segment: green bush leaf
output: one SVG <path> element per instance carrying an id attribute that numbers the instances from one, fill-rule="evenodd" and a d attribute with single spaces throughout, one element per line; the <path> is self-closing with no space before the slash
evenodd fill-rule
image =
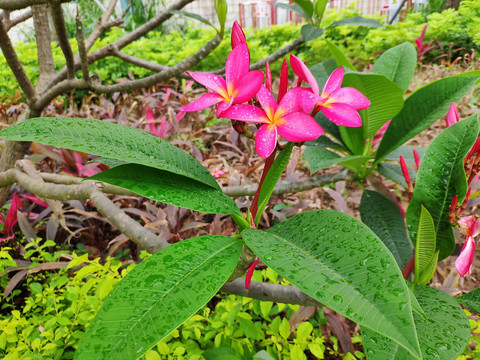
<path id="1" fill-rule="evenodd" d="M 380 239 L 390 251 L 393 255 L 399 267 L 403 269 L 412 256 L 411 244 L 407 234 L 404 219 L 397 205 L 376 191 L 364 190 L 360 204 L 360 213 L 362 222 L 368 226 Z"/>
<path id="2" fill-rule="evenodd" d="M 219 189 L 215 189 L 209 186 L 189 178 L 162 170 L 135 164 L 125 164 L 97 174 L 87 179 L 101 181 L 127 189 L 147 198 L 157 201 L 202 212 L 218 214 L 241 214 L 234 201 Z M 193 192 L 196 196 L 191 196 Z"/>
<path id="3" fill-rule="evenodd" d="M 346 18 L 333 22 L 329 27 L 339 26 L 343 25 L 356 26 L 361 26 L 374 28 L 378 28 L 383 26 L 383 24 L 377 20 L 369 18 L 365 18 L 361 16 L 355 16 L 350 18 Z"/>
<path id="4" fill-rule="evenodd" d="M 458 195 L 460 202 L 466 196 L 467 184 L 463 163 L 464 158 L 476 140 L 478 133 L 478 121 L 475 114 L 468 118 L 454 124 L 442 131 L 428 147 L 422 159 L 421 165 L 417 175 L 413 196 L 407 210 L 407 227 L 412 241 L 417 238 L 417 234 L 422 205 L 428 210 L 434 221 L 436 237 L 436 250 L 440 251 L 439 260 L 444 259 L 453 252 L 455 244 L 452 228 L 449 222 L 449 207 L 454 196 Z"/>
<path id="5" fill-rule="evenodd" d="M 419 353 L 410 304 L 410 294 L 394 258 L 385 246 L 369 228 L 354 218 L 340 212 L 329 210 L 316 210 L 299 214 L 265 231 L 251 229 L 241 232 L 246 243 L 262 261 L 300 289 L 320 302 L 352 320 L 377 331 L 399 343 L 414 355 Z"/>
<path id="6" fill-rule="evenodd" d="M 305 42 L 311 41 L 316 39 L 323 35 L 324 31 L 324 29 L 315 26 L 311 24 L 305 24 L 301 29 L 301 33 L 303 38 Z"/>
<path id="7" fill-rule="evenodd" d="M 422 204 L 419 222 L 419 225 L 415 247 L 415 284 L 424 285 L 430 280 L 429 278 L 424 284 L 420 280 L 422 273 L 429 268 L 435 253 L 436 241 L 435 228 L 433 220 L 427 209 Z"/>
<path id="8" fill-rule="evenodd" d="M 400 113 L 393 118 L 383 138 L 377 151 L 376 160 L 377 162 L 381 161 L 384 157 L 404 143 L 427 128 L 447 112 L 452 102 L 458 102 L 472 87 L 479 78 L 478 76 L 470 76 L 466 77 L 454 76 L 441 79 L 433 82 L 417 90 L 408 97 Z"/>
<path id="9" fill-rule="evenodd" d="M 419 302 L 427 317 L 427 322 L 419 315 L 415 313 L 414 318 L 423 360 L 444 359 L 455 359 L 461 354 L 468 342 L 470 335 L 470 327 L 468 319 L 461 308 L 450 296 L 439 290 L 431 287 L 423 286 L 417 286 L 414 292 Z M 362 327 L 361 329 L 365 351 L 368 360 L 408 360 L 415 358 L 389 339 L 388 339 L 369 329 Z"/>
<path id="10" fill-rule="evenodd" d="M 224 236 L 209 235 L 185 240 L 170 246 L 146 259 L 133 268 L 124 279 L 117 284 L 88 328 L 76 353 L 75 359 L 136 359 L 151 348 L 192 315 L 215 295 L 218 290 L 225 282 L 233 271 L 238 262 L 242 247 L 242 241 Z"/>
<path id="11" fill-rule="evenodd" d="M 356 88 L 371 101 L 370 108 L 358 111 L 362 118 L 362 126 L 356 128 L 339 126 L 340 132 L 344 141 L 353 152 L 358 155 L 362 154 L 364 149 L 366 140 L 372 138 L 379 129 L 389 120 L 399 113 L 404 103 L 403 96 L 403 92 L 398 86 L 383 75 L 358 73 L 346 73 L 343 80 L 342 86 L 346 86 Z"/>
<path id="12" fill-rule="evenodd" d="M 480 288 L 477 288 L 459 297 L 455 298 L 456 301 L 460 303 L 479 314 L 480 314 Z"/>
<path id="13" fill-rule="evenodd" d="M 404 92 L 406 92 L 412 80 L 417 64 L 417 53 L 414 46 L 409 41 L 385 51 L 375 63 L 370 71 L 373 73 L 384 75 L 390 80 L 394 82 Z"/>
<path id="14" fill-rule="evenodd" d="M 220 188 L 211 174 L 196 160 L 180 149 L 157 137 L 137 129 L 100 120 L 77 118 L 34 118 L 18 123 L 0 131 L 0 138 L 15 141 L 31 141 L 83 152 L 129 163 L 135 163 L 160 169 L 190 178 L 215 188 Z"/>

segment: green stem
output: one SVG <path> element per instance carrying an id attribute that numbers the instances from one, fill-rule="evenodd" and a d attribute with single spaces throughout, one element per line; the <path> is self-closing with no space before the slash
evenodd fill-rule
<path id="1" fill-rule="evenodd" d="M 261 178 L 256 192 L 253 200 L 252 201 L 251 212 L 253 220 L 254 218 L 255 220 L 257 215 L 258 209 L 258 203 L 261 190 L 262 187 L 266 176 L 274 162 L 275 159 L 275 155 L 276 151 L 274 151 L 265 161 L 265 163 Z"/>
<path id="2" fill-rule="evenodd" d="M 235 213 L 237 214 L 231 214 L 231 215 L 233 219 L 236 223 L 240 231 L 240 232 L 251 227 L 250 226 L 249 222 L 239 213 Z"/>

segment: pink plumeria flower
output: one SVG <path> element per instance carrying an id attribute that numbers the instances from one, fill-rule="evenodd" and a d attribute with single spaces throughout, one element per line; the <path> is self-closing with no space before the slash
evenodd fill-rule
<path id="1" fill-rule="evenodd" d="M 216 179 L 226 174 L 225 173 L 225 172 L 220 169 L 221 168 L 216 168 L 216 169 L 210 172 L 212 176 Z"/>
<path id="2" fill-rule="evenodd" d="M 293 88 L 285 94 L 278 105 L 276 101 L 271 93 L 262 85 L 257 95 L 257 97 L 262 109 L 252 105 L 236 105 L 231 107 L 223 113 L 223 117 L 247 122 L 260 123 L 264 123 L 257 131 L 255 142 L 257 154 L 265 159 L 272 154 L 276 146 L 278 134 L 289 141 L 296 142 L 312 141 L 322 135 L 324 131 L 312 117 L 302 111 L 302 107 L 301 103 L 304 101 L 310 101 L 313 96 L 310 91 L 300 88 Z"/>
<path id="3" fill-rule="evenodd" d="M 467 238 L 463 246 L 460 254 L 456 260 L 455 263 L 457 270 L 461 276 L 470 275 L 471 273 L 472 265 L 475 249 L 475 240 L 474 238 L 480 234 L 480 219 L 475 215 L 470 215 L 462 218 L 458 220 L 458 224 L 463 228 L 464 228 L 467 235 Z"/>
<path id="4" fill-rule="evenodd" d="M 449 108 L 447 115 L 446 122 L 447 127 L 451 126 L 453 124 L 459 121 L 459 117 L 457 108 L 456 103 L 452 103 Z"/>
<path id="5" fill-rule="evenodd" d="M 242 43 L 246 44 L 246 38 L 244 33 L 241 27 L 237 21 L 236 20 L 233 24 L 231 38 L 231 46 L 233 50 L 237 45 Z"/>
<path id="6" fill-rule="evenodd" d="M 316 98 L 313 104 L 306 102 L 302 103 L 308 105 L 303 111 L 310 112 L 312 106 L 314 109 L 312 115 L 314 115 L 320 111 L 331 121 L 338 125 L 352 127 L 358 127 L 362 125 L 362 120 L 357 110 L 365 109 L 370 106 L 370 102 L 359 90 L 349 87 L 341 87 L 344 72 L 343 67 L 336 69 L 330 76 L 321 93 L 314 77 L 306 65 L 298 58 L 291 54 L 290 59 L 291 66 L 296 75 L 303 81 L 307 82 Z"/>
<path id="7" fill-rule="evenodd" d="M 4 228 L 1 232 L 6 237 L 0 238 L 0 242 L 7 241 L 14 238 L 13 229 L 14 225 L 18 222 L 17 215 L 17 211 L 21 205 L 21 199 L 14 193 L 10 207 L 8 211 L 5 220 L 2 214 L 0 214 L 0 221 L 4 224 Z"/>
<path id="8" fill-rule="evenodd" d="M 181 109 L 181 111 L 191 112 L 201 110 L 216 104 L 219 104 L 217 108 L 217 117 L 221 117 L 224 111 L 234 104 L 240 104 L 248 101 L 256 95 L 263 81 L 263 72 L 258 70 L 253 71 L 249 71 L 250 61 L 250 55 L 246 43 L 238 43 L 229 55 L 226 62 L 225 75 L 225 79 L 217 75 L 205 73 L 186 72 L 198 82 L 214 92 L 207 93 L 198 99 Z"/>

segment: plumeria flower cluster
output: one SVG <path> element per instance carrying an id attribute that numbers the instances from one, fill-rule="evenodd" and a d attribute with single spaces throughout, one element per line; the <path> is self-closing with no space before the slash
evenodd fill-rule
<path id="1" fill-rule="evenodd" d="M 305 81 L 311 87 L 307 88 L 298 86 L 288 90 L 288 66 L 285 60 L 282 65 L 278 94 L 276 100 L 272 92 L 272 81 L 268 63 L 266 74 L 266 82 L 264 86 L 264 72 L 257 70 L 250 71 L 250 55 L 245 36 L 240 26 L 235 21 L 231 38 L 232 50 L 227 59 L 225 70 L 225 79 L 218 75 L 202 73 L 188 72 L 195 80 L 212 90 L 180 110 L 189 112 L 201 110 L 217 104 L 216 116 L 243 122 L 257 124 L 258 129 L 255 135 L 255 148 L 260 157 L 267 158 L 274 154 L 279 136 L 289 141 L 297 143 L 314 140 L 325 132 L 312 116 L 321 110 L 327 118 L 339 125 L 354 127 L 362 126 L 362 122 L 358 110 L 369 108 L 370 101 L 355 88 L 341 87 L 343 79 L 343 68 L 336 69 L 327 81 L 321 93 L 313 75 L 303 62 L 292 54 L 290 58 L 291 67 L 301 82 Z M 238 132 L 242 126 L 233 126 Z"/>

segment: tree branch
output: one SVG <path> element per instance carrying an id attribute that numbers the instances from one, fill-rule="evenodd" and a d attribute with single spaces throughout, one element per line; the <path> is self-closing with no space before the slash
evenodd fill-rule
<path id="1" fill-rule="evenodd" d="M 166 241 L 148 230 L 128 216 L 123 210 L 119 208 L 103 193 L 98 189 L 103 187 L 103 183 L 86 180 L 77 185 L 65 185 L 39 182 L 28 175 L 17 169 L 10 169 L 0 174 L 0 186 L 3 187 L 10 185 L 16 182 L 21 185 L 24 189 L 41 197 L 57 200 L 81 200 L 90 199 L 94 204 L 100 213 L 109 220 L 124 234 L 133 241 L 149 252 L 154 253 L 159 251 L 169 245 Z"/>
<path id="2" fill-rule="evenodd" d="M 117 19 L 111 22 L 109 20 L 115 8 L 117 0 L 111 0 L 106 9 L 103 15 L 99 18 L 96 26 L 86 41 L 85 45 L 87 52 L 101 35 L 103 33 L 108 29 L 114 26 L 120 25 L 123 21 L 123 19 Z"/>
<path id="3" fill-rule="evenodd" d="M 12 71 L 17 81 L 25 95 L 29 103 L 35 101 L 36 94 L 33 86 L 31 82 L 27 76 L 23 67 L 20 62 L 5 28 L 2 18 L 0 18 L 0 48 L 6 61 L 8 65 Z"/>
<path id="4" fill-rule="evenodd" d="M 48 3 L 49 0 L 0 0 L 0 9 L 9 10 L 18 10 L 29 7 L 29 6 L 40 5 Z M 60 0 L 63 2 L 69 2 L 72 0 Z"/>
<path id="5" fill-rule="evenodd" d="M 32 11 L 33 10 L 29 9 L 24 12 L 16 17 L 12 19 L 9 19 L 11 18 L 4 16 L 10 11 L 4 11 L 0 12 L 0 18 L 4 18 L 4 25 L 6 29 L 7 32 L 12 28 L 22 22 L 23 22 L 32 17 Z"/>
<path id="6" fill-rule="evenodd" d="M 289 183 L 285 184 L 281 183 L 275 186 L 272 194 L 277 195 L 300 192 L 340 181 L 347 180 L 349 177 L 348 170 L 346 169 L 337 173 L 320 175 L 301 181 Z M 251 196 L 255 195 L 257 189 L 257 185 L 247 185 L 245 186 L 233 186 L 224 188 L 223 192 L 230 197 Z"/>
<path id="7" fill-rule="evenodd" d="M 146 23 L 126 35 L 113 43 L 96 50 L 89 54 L 88 59 L 89 64 L 111 55 L 112 47 L 116 47 L 117 49 L 121 49 L 136 40 L 142 37 L 172 17 L 174 13 L 170 13 L 170 10 L 178 10 L 195 0 L 179 0 L 166 10 Z M 48 85 L 48 87 L 52 87 L 55 85 L 66 79 L 67 71 L 65 66 Z M 79 58 L 75 56 L 75 71 L 79 70 L 80 68 Z M 86 46 L 88 51 L 90 43 L 87 38 Z"/>
<path id="8" fill-rule="evenodd" d="M 89 67 L 87 57 L 87 52 L 85 44 L 84 33 L 83 29 L 83 25 L 77 6 L 76 25 L 76 36 L 78 47 L 78 52 L 80 59 L 82 71 L 82 75 L 85 82 L 90 83 Z"/>
<path id="9" fill-rule="evenodd" d="M 60 0 L 53 0 L 49 3 L 50 7 L 50 10 L 54 25 L 58 38 L 58 42 L 63 53 L 66 61 L 67 71 L 67 78 L 71 79 L 75 77 L 74 62 L 73 52 L 69 42 L 65 21 L 61 4 Z"/>
<path id="10" fill-rule="evenodd" d="M 51 44 L 52 43 L 48 17 L 48 5 L 36 5 L 32 7 L 35 36 L 37 48 L 37 53 L 39 72 L 39 77 L 36 86 L 37 93 L 41 94 L 47 82 L 55 76 L 55 68 Z"/>
<path id="11" fill-rule="evenodd" d="M 157 72 L 165 71 L 165 70 L 169 69 L 169 67 L 152 62 L 123 53 L 116 48 L 117 47 L 112 47 L 112 55 L 127 62 L 140 67 Z"/>
<path id="12" fill-rule="evenodd" d="M 252 281 L 249 290 L 245 289 L 245 279 L 239 278 L 231 282 L 226 283 L 220 290 L 227 293 L 257 299 L 263 301 L 269 301 L 290 304 L 298 304 L 304 306 L 323 306 L 319 302 L 302 292 L 297 288 L 293 286 L 258 282 Z"/>

